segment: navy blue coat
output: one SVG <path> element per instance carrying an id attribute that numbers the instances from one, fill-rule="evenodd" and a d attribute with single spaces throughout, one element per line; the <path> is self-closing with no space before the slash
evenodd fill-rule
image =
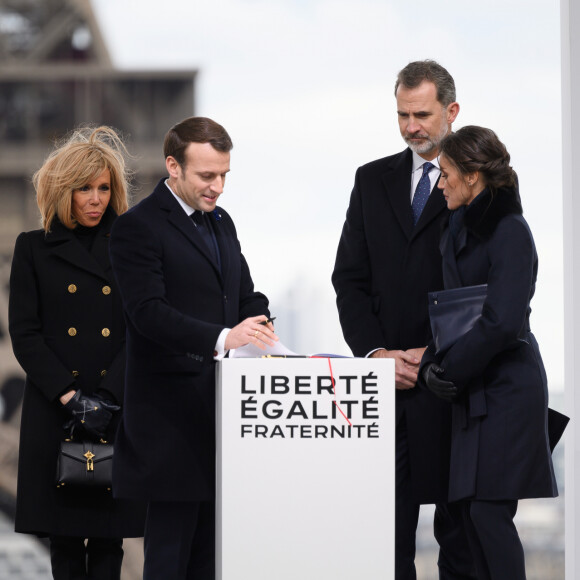
<path id="1" fill-rule="evenodd" d="M 523 216 L 517 193 L 510 189 L 500 189 L 494 196 L 486 189 L 466 208 L 462 224 L 454 244 L 448 227 L 443 233 L 440 246 L 443 259 L 444 288 L 488 284 L 488 291 L 482 314 L 471 330 L 464 335 L 442 356 L 436 356 L 432 344 L 421 362 L 438 361 L 445 371 L 442 377 L 452 381 L 464 392 L 453 406 L 452 441 L 449 500 L 473 498 L 483 500 L 498 500 L 557 496 L 557 491 L 548 440 L 547 423 L 548 395 L 546 375 L 537 343 L 529 327 L 530 301 L 534 295 L 538 264 L 537 254 L 530 230 Z"/>
<path id="2" fill-rule="evenodd" d="M 255 291 L 247 264 L 241 252 L 234 225 L 229 215 L 220 207 L 210 216 L 221 255 L 221 270 L 208 254 L 207 246 L 190 219 L 161 180 L 152 194 L 118 219 L 111 235 L 111 260 L 123 300 L 127 326 L 127 367 L 125 397 L 125 411 L 116 442 L 113 472 L 115 493 L 119 496 L 152 500 L 199 501 L 213 499 L 215 491 L 215 373 L 214 348 L 220 332 L 250 316 L 269 315 L 267 297 Z"/>
<path id="3" fill-rule="evenodd" d="M 371 162 L 358 169 L 337 253 L 332 279 L 337 295 L 337 304 L 344 337 L 355 356 L 366 356 L 370 351 L 380 347 L 405 350 L 427 346 L 431 339 L 428 311 L 427 292 L 440 289 L 443 285 L 440 254 L 438 247 L 441 230 L 449 212 L 440 189 L 434 188 L 416 226 L 413 225 L 410 197 L 411 187 L 412 151 L 407 149 L 401 153 Z M 398 424 L 404 416 L 406 422 L 413 496 L 418 503 L 433 503 L 447 499 L 451 418 L 449 405 L 420 388 L 396 391 L 396 415 Z"/>

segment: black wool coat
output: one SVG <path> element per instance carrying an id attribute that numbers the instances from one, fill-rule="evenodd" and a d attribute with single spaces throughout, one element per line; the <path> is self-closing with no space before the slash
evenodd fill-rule
<path id="1" fill-rule="evenodd" d="M 109 399 L 121 405 L 124 389 L 125 352 L 125 329 L 120 298 L 110 265 L 108 254 L 110 228 L 116 216 L 109 208 L 102 220 L 90 254 L 73 234 L 56 219 L 49 234 L 39 230 L 20 234 L 15 245 L 10 281 L 9 326 L 14 353 L 27 375 L 22 412 L 15 528 L 18 532 L 88 537 L 137 537 L 143 535 L 144 505 L 114 500 L 108 491 L 77 491 L 56 488 L 55 481 L 57 455 L 60 443 L 68 434 L 62 427 L 68 416 L 58 398 L 70 389 L 81 389 L 84 393 L 101 392 Z M 106 439 L 113 442 L 119 411 L 110 426 Z"/>
<path id="2" fill-rule="evenodd" d="M 493 196 L 486 188 L 466 209 L 455 243 L 448 228 L 442 233 L 441 244 L 445 288 L 489 284 L 482 314 L 472 329 L 460 338 L 445 354 L 437 356 L 431 344 L 421 364 L 436 360 L 445 371 L 443 377 L 454 382 L 464 392 L 453 406 L 452 443 L 449 497 L 451 501 L 468 498 L 484 500 L 500 500 L 557 496 L 557 490 L 548 440 L 547 421 L 548 398 L 547 379 L 537 342 L 529 328 L 530 302 L 534 294 L 538 267 L 538 259 L 532 235 L 522 213 L 519 197 L 514 189 L 499 189 Z"/>
<path id="3" fill-rule="evenodd" d="M 428 314 L 427 292 L 442 288 L 441 256 L 438 247 L 441 230 L 449 213 L 440 188 L 434 188 L 416 226 L 413 225 L 410 197 L 411 187 L 412 152 L 407 149 L 401 153 L 372 162 L 358 169 L 337 253 L 332 281 L 337 294 L 338 311 L 345 340 L 355 356 L 365 356 L 371 351 L 380 347 L 403 350 L 428 346 L 432 338 Z M 425 390 L 416 387 L 409 390 L 396 390 L 396 422 L 406 419 L 413 496 L 418 503 L 432 503 L 447 500 L 451 416 L 449 406 Z"/>
<path id="4" fill-rule="evenodd" d="M 220 252 L 221 268 L 212 258 L 205 242 L 191 220 L 166 186 L 163 178 L 150 196 L 118 218 L 111 236 L 111 259 L 123 299 L 127 323 L 127 371 L 124 413 L 116 442 L 113 469 L 115 493 L 122 497 L 162 501 L 201 501 L 214 499 L 215 493 L 215 372 L 214 349 L 219 335 L 225 327 L 231 328 L 248 316 L 269 315 L 267 298 L 254 289 L 248 266 L 241 252 L 234 224 L 227 212 L 219 207 L 209 216 Z"/>

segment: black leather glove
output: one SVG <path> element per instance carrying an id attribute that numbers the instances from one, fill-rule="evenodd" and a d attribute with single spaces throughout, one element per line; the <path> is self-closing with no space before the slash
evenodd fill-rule
<path id="1" fill-rule="evenodd" d="M 428 389 L 436 396 L 449 402 L 453 402 L 457 398 L 459 391 L 453 382 L 444 380 L 438 376 L 445 371 L 434 363 L 429 363 L 423 368 L 422 375 L 423 379 Z"/>
<path id="2" fill-rule="evenodd" d="M 97 439 L 101 439 L 105 437 L 106 431 L 112 417 L 112 413 L 119 410 L 120 406 L 114 404 L 109 401 L 105 400 L 99 395 L 95 393 L 88 395 L 83 395 L 80 388 L 64 407 L 72 416 L 70 420 L 65 423 L 64 428 L 73 430 L 80 428 L 88 435 Z"/>

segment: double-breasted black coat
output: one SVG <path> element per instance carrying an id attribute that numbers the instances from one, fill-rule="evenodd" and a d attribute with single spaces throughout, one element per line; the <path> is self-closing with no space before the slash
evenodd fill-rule
<path id="1" fill-rule="evenodd" d="M 118 496 L 159 501 L 207 501 L 215 498 L 215 371 L 214 350 L 219 335 L 225 327 L 231 328 L 249 316 L 269 315 L 267 298 L 255 290 L 247 264 L 242 254 L 233 221 L 224 209 L 218 207 L 209 217 L 219 249 L 221 268 L 211 256 L 206 242 L 162 179 L 151 195 L 117 219 L 111 237 L 111 259 L 123 299 L 127 324 L 127 374 L 125 396 L 125 408 L 115 446 L 113 477 L 115 492 Z"/>
<path id="2" fill-rule="evenodd" d="M 438 247 L 443 221 L 447 219 L 448 211 L 441 190 L 434 188 L 416 226 L 413 222 L 410 199 L 412 164 L 412 151 L 407 149 L 401 153 L 374 161 L 358 169 L 337 253 L 332 279 L 337 295 L 338 310 L 344 337 L 355 356 L 365 356 L 371 351 L 380 347 L 404 350 L 426 346 L 432 340 L 428 312 L 427 292 L 442 288 L 441 256 Z M 404 416 L 406 421 L 412 490 L 415 501 L 419 503 L 433 503 L 447 500 L 451 416 L 449 406 L 422 388 L 396 391 L 396 412 L 397 424 Z"/>
<path id="3" fill-rule="evenodd" d="M 554 497 L 557 491 L 548 439 L 548 400 L 547 379 L 538 346 L 529 326 L 530 302 L 534 294 L 538 265 L 537 255 L 531 232 L 523 216 L 519 198 L 514 189 L 500 189 L 493 195 L 486 189 L 463 211 L 450 219 L 459 220 L 455 242 L 448 227 L 444 231 L 441 240 L 445 288 L 487 284 L 488 289 L 482 315 L 471 329 L 444 354 L 437 356 L 431 344 L 421 362 L 437 361 L 444 370 L 443 378 L 454 382 L 464 392 L 453 406 L 449 499 L 508 500 L 535 497 Z"/>
<path id="4" fill-rule="evenodd" d="M 110 228 L 116 216 L 109 207 L 102 219 L 90 254 L 71 231 L 55 220 L 48 235 L 42 230 L 21 233 L 16 242 L 10 280 L 9 325 L 14 353 L 27 375 L 22 412 L 15 528 L 17 532 L 87 537 L 137 537 L 143 535 L 144 505 L 113 500 L 111 493 L 105 490 L 77 492 L 67 488 L 57 489 L 55 481 L 57 455 L 60 443 L 68 434 L 62 426 L 69 417 L 59 400 L 59 396 L 71 389 L 80 389 L 85 393 L 100 391 L 109 399 L 119 404 L 123 401 L 125 358 L 125 328 L 120 297 L 113 277 L 108 254 Z M 113 441 L 118 417 L 118 412 L 108 429 L 107 440 Z"/>

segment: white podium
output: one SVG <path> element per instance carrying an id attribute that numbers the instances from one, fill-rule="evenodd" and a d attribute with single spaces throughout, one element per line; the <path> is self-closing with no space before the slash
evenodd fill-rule
<path id="1" fill-rule="evenodd" d="M 394 578 L 394 519 L 395 413 L 394 362 L 388 359 L 309 359 L 226 359 L 217 365 L 217 427 L 216 580 L 388 580 Z"/>

